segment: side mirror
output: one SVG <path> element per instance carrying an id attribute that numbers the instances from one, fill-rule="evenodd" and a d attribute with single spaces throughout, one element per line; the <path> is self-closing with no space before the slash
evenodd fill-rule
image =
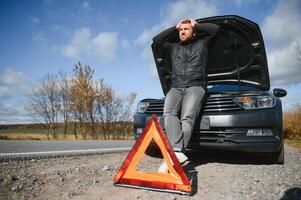
<path id="1" fill-rule="evenodd" d="M 287 95 L 287 91 L 283 89 L 279 88 L 275 88 L 274 90 L 273 88 L 273 94 L 277 97 L 283 97 Z"/>

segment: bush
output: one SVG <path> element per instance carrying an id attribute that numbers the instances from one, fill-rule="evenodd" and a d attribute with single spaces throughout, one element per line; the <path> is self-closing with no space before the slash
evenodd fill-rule
<path id="1" fill-rule="evenodd" d="M 284 112 L 284 120 L 283 118 L 284 126 L 284 137 L 288 139 L 298 140 L 301 141 L 301 105 L 298 103 L 288 110 L 289 111 Z"/>

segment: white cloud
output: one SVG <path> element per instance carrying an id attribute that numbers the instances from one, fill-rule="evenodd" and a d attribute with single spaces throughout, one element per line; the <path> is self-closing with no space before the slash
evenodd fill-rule
<path id="1" fill-rule="evenodd" d="M 117 33 L 105 32 L 104 33 L 100 33 L 92 40 L 92 44 L 94 48 L 93 51 L 96 56 L 103 59 L 108 61 L 112 61 L 114 58 L 118 43 L 117 38 Z"/>
<path id="2" fill-rule="evenodd" d="M 82 28 L 82 29 L 75 31 L 70 41 L 69 45 L 65 46 L 63 49 L 63 54 L 68 57 L 76 57 L 80 56 L 81 53 L 84 52 L 88 51 L 90 47 L 89 46 L 91 43 L 91 34 L 90 29 L 86 28 Z"/>
<path id="3" fill-rule="evenodd" d="M 276 5 L 271 14 L 266 17 L 263 24 L 263 31 L 265 39 L 271 42 L 273 49 L 268 52 L 268 58 L 270 77 L 272 85 L 285 86 L 291 84 L 296 84 L 301 82 L 301 62 L 298 58 L 297 44 L 301 45 L 301 28 L 300 24 L 301 16 L 300 9 L 301 11 L 301 1 L 297 0 L 279 0 Z"/>
<path id="4" fill-rule="evenodd" d="M 152 28 L 144 30 L 138 37 L 134 42 L 134 44 L 140 45 L 142 46 L 146 44 L 149 44 L 151 42 L 151 38 L 155 36 L 160 30 L 163 25 L 163 22 L 162 24 L 153 26 Z M 161 29 L 163 30 L 168 27 L 164 27 L 164 28 Z"/>
<path id="5" fill-rule="evenodd" d="M 6 97 L 11 96 L 10 93 L 9 87 L 0 86 L 0 100 L 3 99 L 8 98 Z"/>
<path id="6" fill-rule="evenodd" d="M 176 25 L 181 19 L 192 18 L 196 19 L 210 16 L 217 15 L 218 11 L 216 7 L 211 3 L 209 3 L 203 0 L 178 0 L 180 1 L 173 2 L 167 5 L 166 7 L 162 8 L 161 20 L 154 26 L 144 30 L 142 32 L 136 39 L 134 42 L 135 45 L 139 45 L 142 49 L 141 56 L 146 59 L 153 61 L 152 54 L 151 46 L 152 38 L 160 32 L 164 30 L 169 27 Z M 153 77 L 158 77 L 156 69 L 153 63 L 149 74 Z"/>
<path id="7" fill-rule="evenodd" d="M 157 24 L 150 28 L 143 31 L 138 37 L 135 41 L 134 43 L 142 46 L 147 45 L 145 44 L 150 45 L 152 38 L 153 37 L 158 33 L 163 30 L 167 28 L 177 24 L 181 19 L 192 18 L 196 19 L 215 15 L 219 12 L 218 11 L 217 9 L 214 5 L 204 1 L 205 0 L 181 0 L 172 3 L 168 5 L 164 8 L 162 10 L 162 20 Z"/>
<path id="8" fill-rule="evenodd" d="M 2 74 L 1 72 L 0 79 L 0 85 L 3 86 L 17 86 L 23 83 L 25 80 L 26 79 L 24 74 L 21 72 L 15 71 L 15 70 L 11 68 L 7 68 Z"/>
<path id="9" fill-rule="evenodd" d="M 20 102 L 19 102 L 18 106 L 9 104 L 3 105 L 0 102 L 0 124 L 20 124 L 25 123 L 38 122 L 37 119 L 34 118 L 34 114 L 29 112 L 24 109 L 25 105 L 21 105 L 23 104 Z"/>
<path id="10" fill-rule="evenodd" d="M 24 95 L 28 94 L 31 88 L 31 84 L 28 81 L 26 76 L 21 72 L 16 71 L 12 68 L 6 68 L 4 71 L 0 72 L 0 124 L 17 123 L 22 123 L 29 122 L 30 118 L 27 113 L 24 109 L 24 105 L 22 105 L 24 101 Z"/>
<path id="11" fill-rule="evenodd" d="M 246 5 L 250 4 L 254 3 L 253 4 L 258 2 L 260 0 L 235 0 L 235 4 L 237 7 L 241 7 L 242 5 Z"/>
<path id="12" fill-rule="evenodd" d="M 150 67 L 150 73 L 152 77 L 158 78 L 159 76 L 158 77 L 158 72 L 156 66 L 157 65 L 152 64 Z"/>
<path id="13" fill-rule="evenodd" d="M 285 46 L 296 40 L 301 34 L 301 28 L 300 24 L 301 18 L 301 0 L 279 0 L 276 5 L 274 11 L 270 15 L 266 17 L 263 23 L 263 31 L 267 39 L 271 41 L 279 47 Z"/>
<path id="14" fill-rule="evenodd" d="M 300 82 L 301 80 L 301 62 L 296 58 L 298 57 L 297 52 L 297 43 L 294 42 L 284 48 L 275 50 L 268 54 L 269 72 L 270 70 L 271 81 L 273 85 L 282 85 L 295 84 Z M 300 37 L 299 43 L 300 45 L 301 43 L 301 39 Z"/>
<path id="15" fill-rule="evenodd" d="M 62 54 L 65 56 L 78 59 L 83 56 L 90 56 L 95 57 L 107 62 L 114 60 L 116 52 L 118 45 L 118 37 L 117 39 L 118 34 L 113 32 L 102 32 L 98 33 L 94 38 L 89 28 L 82 28 L 82 29 L 75 31 L 71 38 L 70 43 L 62 48 Z"/>
<path id="16" fill-rule="evenodd" d="M 18 109 L 13 106 L 9 105 L 7 105 L 5 106 L 0 104 L 0 116 L 4 116 L 2 117 L 9 115 L 16 115 L 18 113 Z M 3 119 L 0 119 L 0 121 L 3 121 Z"/>
<path id="17" fill-rule="evenodd" d="M 151 45 L 147 45 L 143 50 L 141 54 L 142 56 L 142 58 L 146 59 L 153 60 L 153 56 L 152 52 Z"/>
<path id="18" fill-rule="evenodd" d="M 0 79 L 0 100 L 3 100 L 11 98 L 13 96 L 15 96 L 25 94 L 29 91 L 30 85 L 27 80 L 27 79 L 23 73 L 21 72 L 19 72 L 11 68 L 8 68 L 3 71 L 5 72 L 1 72 Z"/>
<path id="19" fill-rule="evenodd" d="M 168 14 L 167 14 L 165 23 L 167 24 L 171 23 L 174 25 L 179 21 L 184 18 L 201 18 L 216 15 L 218 11 L 217 10 L 216 6 L 203 0 L 185 0 L 181 1 L 178 1 L 169 5 L 167 9 Z"/>

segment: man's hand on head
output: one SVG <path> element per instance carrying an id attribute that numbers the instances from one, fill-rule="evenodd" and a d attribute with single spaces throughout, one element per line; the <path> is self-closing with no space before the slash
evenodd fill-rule
<path id="1" fill-rule="evenodd" d="M 197 21 L 193 19 L 189 19 L 190 21 L 190 23 L 192 27 L 193 29 L 196 23 L 197 25 Z M 184 20 L 184 19 L 180 21 L 176 26 L 177 30 L 180 30 L 180 26 Z"/>
<path id="2" fill-rule="evenodd" d="M 193 19 L 189 19 L 192 27 L 194 28 L 194 27 L 198 22 L 197 21 Z"/>
<path id="3" fill-rule="evenodd" d="M 183 20 L 181 20 L 176 26 L 177 30 L 180 30 L 180 25 L 182 24 Z"/>

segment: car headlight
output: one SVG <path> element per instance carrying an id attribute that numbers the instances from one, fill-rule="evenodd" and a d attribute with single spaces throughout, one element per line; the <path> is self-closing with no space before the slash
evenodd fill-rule
<path id="1" fill-rule="evenodd" d="M 246 96 L 244 97 L 236 97 L 232 100 L 236 103 L 243 108 L 247 110 L 251 109 L 255 109 L 270 108 L 274 106 L 274 98 L 273 98 L 270 96 Z"/>
<path id="2" fill-rule="evenodd" d="M 138 102 L 137 108 L 137 112 L 142 113 L 144 113 L 147 109 L 149 105 L 149 102 L 140 102 L 139 104 Z"/>

